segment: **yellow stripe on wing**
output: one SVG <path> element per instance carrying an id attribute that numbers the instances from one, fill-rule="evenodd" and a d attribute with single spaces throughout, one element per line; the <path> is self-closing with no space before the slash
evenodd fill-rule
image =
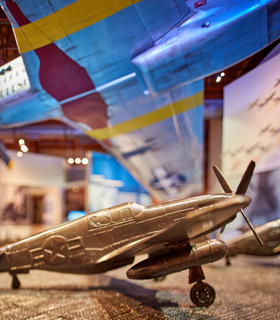
<path id="1" fill-rule="evenodd" d="M 203 104 L 203 90 L 191 96 L 179 101 L 173 103 L 162 108 L 143 115 L 110 127 L 84 132 L 88 135 L 98 140 L 105 140 L 121 134 L 125 134 L 133 131 L 138 130 L 156 123 L 167 119 L 176 114 L 179 114 L 183 112 Z"/>
<path id="2" fill-rule="evenodd" d="M 16 36 L 19 49 L 21 53 L 27 52 L 41 47 L 63 38 L 68 35 L 72 34 L 104 19 L 129 6 L 143 0 L 109 0 L 105 1 L 95 0 L 78 0 L 73 3 L 51 14 L 32 23 L 30 23 L 19 28 L 14 29 Z"/>

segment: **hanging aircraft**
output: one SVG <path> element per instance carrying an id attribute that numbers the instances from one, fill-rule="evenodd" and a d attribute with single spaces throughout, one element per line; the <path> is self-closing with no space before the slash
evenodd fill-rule
<path id="1" fill-rule="evenodd" d="M 49 119 L 57 119 L 98 140 L 105 148 L 122 162 L 156 199 L 163 200 L 201 192 L 203 184 L 203 78 L 221 71 L 260 50 L 280 36 L 280 0 L 115 0 L 102 1 L 84 0 L 1 0 L 1 5 L 12 24 L 17 42 L 25 67 L 14 73 L 10 63 L 0 71 L 1 90 L 0 113 L 0 128 L 8 128 Z M 28 80 L 18 81 L 20 73 L 24 74 L 26 69 Z"/>
<path id="2" fill-rule="evenodd" d="M 254 229 L 260 235 L 264 245 L 260 247 L 257 242 L 255 238 L 251 236 L 250 230 L 242 234 L 227 241 L 228 251 L 226 257 L 227 265 L 230 265 L 230 258 L 240 254 L 250 255 L 257 256 L 271 256 L 275 255 L 280 254 L 280 219 L 278 220 L 272 221 L 265 224 Z"/>
<path id="3" fill-rule="evenodd" d="M 245 194 L 253 173 L 255 165 L 252 161 L 246 170 L 236 191 L 223 194 L 206 195 L 145 207 L 135 203 L 127 203 L 88 214 L 82 217 L 4 247 L 0 248 L 0 272 L 9 272 L 13 278 L 12 287 L 17 288 L 21 285 L 16 274 L 27 273 L 32 269 L 37 269 L 68 273 L 90 274 L 103 272 L 133 263 L 135 255 L 144 254 L 149 254 L 149 258 L 135 265 L 126 272 L 129 279 L 146 279 L 163 277 L 171 273 L 189 269 L 189 283 L 198 282 L 191 288 L 191 298 L 194 303 L 200 306 L 209 306 L 214 302 L 215 294 L 213 287 L 202 281 L 205 277 L 201 266 L 207 263 L 213 262 L 223 258 L 227 252 L 227 246 L 223 241 L 214 239 L 195 243 L 195 239 L 210 233 L 224 226 L 235 219 L 237 213 L 241 211 L 258 240 L 262 244 L 261 240 L 250 223 L 243 210 L 251 202 L 251 198 Z M 221 184 L 226 189 L 229 185 L 220 171 L 216 167 L 216 174 Z"/>

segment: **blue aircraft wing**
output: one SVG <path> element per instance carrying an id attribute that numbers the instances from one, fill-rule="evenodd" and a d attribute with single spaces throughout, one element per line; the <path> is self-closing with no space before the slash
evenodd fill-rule
<path id="1" fill-rule="evenodd" d="M 203 78 L 221 70 L 251 55 L 279 37 L 280 31 L 280 10 L 275 1 L 203 0 L 109 0 L 105 2 L 88 0 L 51 0 L 47 2 L 36 0 L 7 0 L 0 2 L 12 25 L 31 86 L 23 100 L 20 95 L 0 99 L 0 126 L 9 127 L 52 118 L 62 121 L 80 130 L 96 139 L 125 165 L 158 201 L 199 192 L 202 188 L 203 132 Z M 265 11 L 268 16 L 264 19 Z"/>

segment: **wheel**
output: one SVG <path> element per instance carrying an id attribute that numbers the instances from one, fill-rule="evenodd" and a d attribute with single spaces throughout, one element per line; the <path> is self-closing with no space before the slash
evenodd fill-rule
<path id="1" fill-rule="evenodd" d="M 226 265 L 228 266 L 232 265 L 231 264 L 230 260 L 228 256 L 226 256 Z"/>
<path id="2" fill-rule="evenodd" d="M 14 289 L 18 289 L 20 286 L 20 282 L 17 276 L 15 275 L 13 275 L 12 288 Z"/>
<path id="3" fill-rule="evenodd" d="M 214 288 L 210 285 L 201 281 L 199 281 L 192 287 L 190 293 L 190 297 L 194 304 L 198 306 L 203 306 L 207 307 L 214 303 L 215 297 L 215 292 Z"/>

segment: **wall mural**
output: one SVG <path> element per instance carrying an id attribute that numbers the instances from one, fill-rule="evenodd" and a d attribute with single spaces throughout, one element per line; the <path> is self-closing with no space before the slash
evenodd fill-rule
<path id="1" fill-rule="evenodd" d="M 222 151 L 222 169 L 225 175 L 231 175 L 237 178 L 243 171 L 250 160 L 254 160 L 257 164 L 256 169 L 256 173 L 274 170 L 280 168 L 280 125 L 279 121 L 280 113 L 280 55 L 277 55 L 256 68 L 242 77 L 225 87 L 224 92 L 223 144 Z"/>
<path id="2" fill-rule="evenodd" d="M 276 220 L 280 218 L 280 196 L 279 198 L 280 190 L 280 170 L 275 170 L 256 174 L 254 175 L 248 189 L 248 194 L 252 199 L 252 203 L 246 208 L 246 212 L 254 225 L 262 225 L 270 221 Z"/>

